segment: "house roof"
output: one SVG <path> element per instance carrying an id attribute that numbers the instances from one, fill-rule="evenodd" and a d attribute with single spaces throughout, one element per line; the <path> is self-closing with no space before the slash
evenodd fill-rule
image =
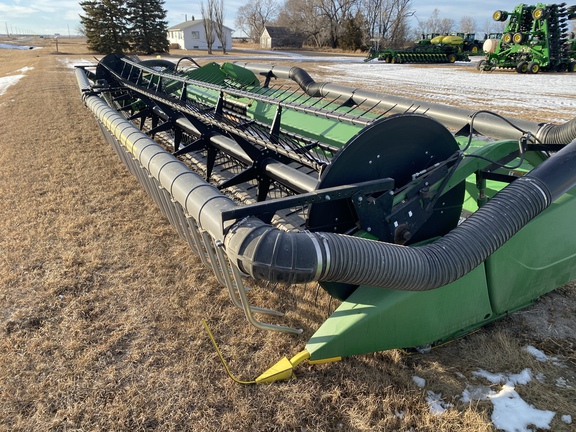
<path id="1" fill-rule="evenodd" d="M 175 31 L 184 30 L 188 28 L 194 27 L 198 25 L 203 25 L 203 19 L 198 19 L 196 20 L 191 20 L 180 23 L 169 28 L 168 27 L 168 31 Z M 234 31 L 234 30 L 226 26 L 222 26 L 226 29 L 231 30 L 229 31 Z"/>
<path id="2" fill-rule="evenodd" d="M 294 36 L 294 32 L 289 28 L 288 27 L 270 26 L 265 26 L 265 31 L 267 31 L 269 36 L 273 38 L 283 37 L 290 36 Z"/>

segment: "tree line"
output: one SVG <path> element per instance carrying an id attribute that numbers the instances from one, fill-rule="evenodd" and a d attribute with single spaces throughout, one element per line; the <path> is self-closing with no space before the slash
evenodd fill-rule
<path id="1" fill-rule="evenodd" d="M 235 18 L 236 32 L 242 31 L 258 43 L 266 25 L 287 27 L 302 38 L 306 45 L 318 48 L 328 47 L 349 50 L 362 50 L 377 42 L 380 46 L 399 47 L 405 45 L 419 35 L 434 33 L 445 34 L 457 30 L 461 32 L 474 32 L 478 24 L 470 17 L 462 17 L 458 30 L 454 20 L 441 17 L 438 9 L 425 21 L 418 20 L 417 29 L 410 28 L 410 22 L 415 13 L 412 0 L 252 0 L 239 8 Z M 81 32 L 86 36 L 89 49 L 102 53 L 131 51 L 146 54 L 169 51 L 164 0 L 84 0 L 79 3 L 85 13 L 81 17 Z M 209 54 L 216 37 L 224 41 L 224 9 L 223 0 L 208 0 L 200 2 Z M 501 31 L 493 20 L 487 19 L 484 29 L 485 33 Z"/>
<path id="2" fill-rule="evenodd" d="M 86 36 L 88 48 L 100 53 L 131 52 L 146 54 L 169 52 L 169 42 L 167 36 L 168 27 L 164 0 L 84 0 L 79 3 L 85 14 L 80 16 L 80 33 Z M 225 41 L 224 22 L 224 11 L 223 0 L 207 0 L 206 5 L 201 1 L 201 10 L 208 49 L 208 53 L 212 54 L 212 47 L 217 37 L 220 41 Z M 226 53 L 226 47 L 223 43 L 223 52 Z"/>
<path id="3" fill-rule="evenodd" d="M 239 8 L 235 21 L 237 30 L 243 30 L 253 41 L 258 41 L 266 25 L 287 27 L 302 37 L 307 45 L 319 48 L 323 47 L 338 48 L 347 50 L 366 49 L 374 42 L 391 47 L 401 47 L 414 40 L 417 35 L 434 33 L 445 34 L 455 31 L 473 33 L 477 28 L 477 24 L 472 17 L 462 17 L 458 29 L 454 20 L 441 17 L 437 8 L 427 20 L 418 20 L 418 28 L 411 28 L 410 22 L 415 13 L 412 0 L 284 0 L 253 0 Z M 483 31 L 487 33 L 501 31 L 502 23 L 495 23 L 489 16 L 483 24 Z"/>
<path id="4" fill-rule="evenodd" d="M 168 51 L 169 47 L 167 36 L 167 29 L 166 12 L 163 7 L 164 0 L 84 0 L 79 3 L 85 14 L 80 16 L 80 31 L 86 36 L 88 48 L 99 53 L 105 53 L 124 52 L 128 51 L 147 54 Z"/>

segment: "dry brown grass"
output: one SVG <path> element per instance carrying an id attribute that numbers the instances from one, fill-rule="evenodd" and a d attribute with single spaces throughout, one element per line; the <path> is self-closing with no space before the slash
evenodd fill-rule
<path id="1" fill-rule="evenodd" d="M 495 372 L 518 372 L 527 366 L 547 377 L 518 389 L 524 399 L 538 407 L 576 416 L 576 362 L 573 339 L 540 338 L 522 319 L 507 319 L 426 355 L 407 356 L 397 350 L 350 358 L 339 363 L 320 366 L 300 365 L 297 380 L 273 385 L 244 387 L 228 379 L 200 323 L 207 319 L 234 373 L 251 380 L 282 356 L 296 354 L 327 315 L 328 298 L 311 287 L 261 287 L 252 293 L 257 304 L 289 311 L 282 323 L 306 329 L 302 337 L 257 331 L 246 324 L 241 312 L 231 306 L 226 293 L 184 244 L 106 144 L 91 114 L 83 107 L 72 71 L 59 60 L 91 57 L 82 42 L 62 39 L 56 56 L 53 41 L 34 41 L 47 44 L 44 49 L 31 51 L 0 50 L 0 77 L 11 75 L 24 66 L 35 68 L 0 97 L 0 169 L 2 185 L 0 218 L 0 431 L 140 431 L 147 430 L 176 431 L 275 431 L 491 431 L 490 402 L 463 404 L 458 400 L 473 370 L 482 368 Z M 441 416 L 432 415 L 425 401 L 425 392 L 412 381 L 414 374 L 427 379 L 426 388 L 440 393 L 455 406 Z M 564 368 L 536 362 L 521 349 L 528 342 L 563 360 Z M 575 290 L 568 287 L 555 294 L 560 301 L 574 306 Z M 564 377 L 573 388 L 564 390 L 553 385 L 556 377 Z M 551 426 L 556 432 L 570 429 L 556 417 Z"/>

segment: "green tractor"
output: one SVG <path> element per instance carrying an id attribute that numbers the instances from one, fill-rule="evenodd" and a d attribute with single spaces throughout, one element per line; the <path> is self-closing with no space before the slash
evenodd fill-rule
<path id="1" fill-rule="evenodd" d="M 422 46 L 426 46 L 431 44 L 431 40 L 436 37 L 441 35 L 438 33 L 430 33 L 428 34 L 423 34 L 421 35 L 421 39 L 415 41 L 415 45 Z"/>
<path id="2" fill-rule="evenodd" d="M 499 10 L 493 13 L 493 19 L 497 21 L 508 21 L 501 39 L 497 43 L 493 40 L 487 40 L 483 50 L 487 52 L 486 59 L 478 63 L 478 69 L 486 71 L 502 68 L 514 69 L 519 73 L 537 74 L 539 71 L 576 72 L 576 42 L 573 35 L 568 34 L 568 20 L 576 19 L 576 6 L 567 7 L 563 4 L 555 4 L 547 5 L 539 3 L 534 6 L 520 4 L 510 13 Z"/>
<path id="3" fill-rule="evenodd" d="M 489 37 L 485 33 L 483 39 L 477 39 L 475 33 L 454 33 L 451 35 L 461 37 L 463 41 L 463 51 L 469 52 L 470 54 L 475 55 L 480 54 L 482 51 L 484 42 Z"/>

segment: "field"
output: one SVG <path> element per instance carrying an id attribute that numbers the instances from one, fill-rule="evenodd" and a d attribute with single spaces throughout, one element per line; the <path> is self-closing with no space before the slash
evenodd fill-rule
<path id="1" fill-rule="evenodd" d="M 335 306 L 316 286 L 257 286 L 252 295 L 258 305 L 287 312 L 281 323 L 305 329 L 303 335 L 293 336 L 255 330 L 231 304 L 227 293 L 183 242 L 105 142 L 92 114 L 83 106 L 71 64 L 94 61 L 81 40 L 61 39 L 56 53 L 54 40 L 26 41 L 43 49 L 25 50 L 0 49 L 0 431 L 457 431 L 528 430 L 528 423 L 539 424 L 540 430 L 571 431 L 576 421 L 576 285 L 570 284 L 543 297 L 534 305 L 427 354 L 407 354 L 398 350 L 349 358 L 335 364 L 298 366 L 295 380 L 271 385 L 243 386 L 229 379 L 201 323 L 206 319 L 233 373 L 243 380 L 253 379 L 282 357 L 296 354 Z M 350 75 L 364 65 L 372 73 L 387 74 L 387 90 L 467 106 L 478 102 L 486 91 L 478 85 L 476 97 L 466 97 L 461 86 L 444 94 L 419 88 L 403 74 L 394 84 L 393 65 L 374 73 L 375 65 L 336 63 L 320 56 L 307 60 L 294 56 L 278 59 L 278 55 L 251 53 L 260 64 L 276 62 L 303 67 L 319 80 L 371 88 L 379 84 L 375 75 L 363 81 Z M 530 105 L 520 92 L 506 93 L 489 107 L 509 115 L 535 120 L 564 121 L 574 117 L 575 94 L 548 110 L 540 105 L 561 97 L 550 93 L 565 85 L 568 74 L 528 76 L 494 72 L 497 81 L 541 78 L 547 89 L 530 84 Z M 445 73 L 465 75 L 464 83 L 479 83 L 489 79 L 469 65 L 455 73 L 452 65 Z M 420 76 L 430 72 L 430 67 L 402 67 L 406 70 L 420 69 Z M 223 60 L 219 57 L 200 55 L 200 62 Z M 514 407 L 503 412 L 498 396 Z M 247 54 L 232 52 L 226 59 Z M 562 82 L 550 88 L 550 79 Z"/>

